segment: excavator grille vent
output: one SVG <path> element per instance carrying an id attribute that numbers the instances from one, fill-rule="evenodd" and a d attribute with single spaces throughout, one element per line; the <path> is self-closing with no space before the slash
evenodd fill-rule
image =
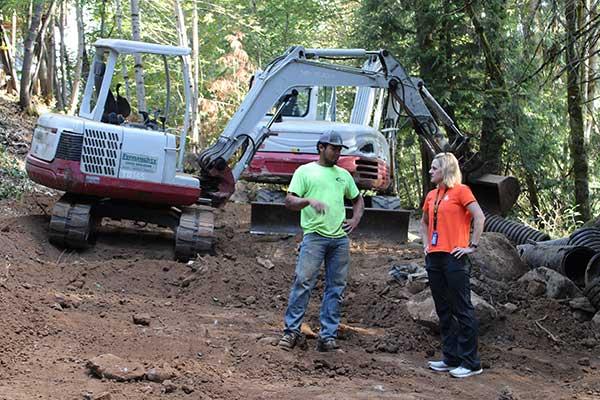
<path id="1" fill-rule="evenodd" d="M 116 132 L 104 131 L 86 128 L 83 143 L 81 161 L 82 172 L 90 174 L 117 177 L 118 175 L 118 164 L 120 156 L 121 140 L 120 134 Z"/>
<path id="2" fill-rule="evenodd" d="M 56 154 L 56 158 L 58 159 L 74 161 L 80 161 L 81 156 L 83 139 L 83 135 L 67 131 L 63 131 L 61 134 Z"/>

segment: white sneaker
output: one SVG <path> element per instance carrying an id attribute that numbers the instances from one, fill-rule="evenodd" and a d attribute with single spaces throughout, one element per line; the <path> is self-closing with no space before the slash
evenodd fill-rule
<path id="1" fill-rule="evenodd" d="M 464 378 L 483 373 L 483 369 L 481 368 L 477 370 L 473 370 L 466 368 L 462 367 L 459 367 L 452 369 L 449 371 L 450 375 L 456 378 Z"/>
<path id="2" fill-rule="evenodd" d="M 455 367 L 448 366 L 444 361 L 428 361 L 428 367 L 433 370 L 435 371 L 442 372 L 447 372 L 455 368 Z"/>

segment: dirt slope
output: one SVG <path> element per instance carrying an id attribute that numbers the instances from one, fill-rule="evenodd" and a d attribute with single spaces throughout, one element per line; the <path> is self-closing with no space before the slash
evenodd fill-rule
<path id="1" fill-rule="evenodd" d="M 270 344 L 278 336 L 294 267 L 298 238 L 266 238 L 249 235 L 248 205 L 231 203 L 218 214 L 218 244 L 215 255 L 200 256 L 191 266 L 172 261 L 172 233 L 115 222 L 104 223 L 95 248 L 80 253 L 60 250 L 47 243 L 48 211 L 56 198 L 30 194 L 19 202 L 0 202 L 0 307 L 4 321 L 0 327 L 0 399 L 83 399 L 109 393 L 111 399 L 360 399 L 383 398 L 406 399 L 600 399 L 598 343 L 589 322 L 577 322 L 566 305 L 552 300 L 527 298 L 517 286 L 491 303 L 514 302 L 518 307 L 517 313 L 502 315 L 481 338 L 481 351 L 486 373 L 478 377 L 459 381 L 424 369 L 427 358 L 439 356 L 439 336 L 412 321 L 403 306 L 411 294 L 401 285 L 387 283 L 391 263 L 422 262 L 419 246 L 353 242 L 351 279 L 345 298 L 343 323 L 367 330 L 360 333 L 345 331 L 342 336 L 343 353 L 323 354 L 314 351 L 315 339 L 308 339 L 307 349 L 285 353 Z M 85 365 L 88 359 L 109 352 L 126 360 L 140 362 L 146 368 L 168 365 L 178 372 L 172 380 L 175 390 L 169 394 L 165 385 L 145 380 L 123 383 L 92 377 Z M 315 331 L 318 327 L 318 308 L 322 287 L 317 286 L 306 321 Z M 149 326 L 133 324 L 132 315 L 149 314 Z M 557 344 L 535 324 L 536 319 L 559 340 Z M 268 259 L 275 265 L 269 270 L 259 259 Z"/>

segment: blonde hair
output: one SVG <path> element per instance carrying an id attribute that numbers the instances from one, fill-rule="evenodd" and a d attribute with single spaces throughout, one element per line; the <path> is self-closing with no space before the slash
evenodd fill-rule
<path id="1" fill-rule="evenodd" d="M 462 183 L 462 174 L 460 170 L 458 161 L 452 153 L 446 152 L 444 153 L 440 153 L 435 156 L 433 160 L 438 162 L 439 167 L 442 172 L 442 179 L 443 183 L 446 187 L 451 188 L 458 184 Z"/>

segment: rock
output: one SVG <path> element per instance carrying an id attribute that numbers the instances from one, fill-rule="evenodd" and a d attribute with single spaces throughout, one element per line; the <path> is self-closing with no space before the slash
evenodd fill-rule
<path id="1" fill-rule="evenodd" d="M 581 366 L 590 366 L 591 364 L 589 357 L 582 357 L 576 362 Z"/>
<path id="2" fill-rule="evenodd" d="M 279 338 L 275 337 L 263 337 L 259 339 L 258 339 L 257 343 L 263 345 L 265 345 L 276 346 L 279 340 Z"/>
<path id="3" fill-rule="evenodd" d="M 194 388 L 192 386 L 185 384 L 182 386 L 182 390 L 187 394 L 192 394 L 190 393 L 194 392 Z"/>
<path id="4" fill-rule="evenodd" d="M 406 284 L 406 288 L 411 294 L 415 294 L 419 293 L 428 287 L 428 283 L 427 282 L 415 280 L 416 281 L 408 281 Z"/>
<path id="5" fill-rule="evenodd" d="M 134 324 L 147 326 L 150 325 L 151 320 L 151 316 L 149 314 L 145 313 L 142 313 L 138 314 L 134 314 L 132 317 Z"/>
<path id="6" fill-rule="evenodd" d="M 600 333 L 600 311 L 594 315 L 594 316 L 591 321 L 592 323 L 592 325 L 596 331 Z"/>
<path id="7" fill-rule="evenodd" d="M 572 309 L 576 310 L 580 310 L 591 314 L 595 314 L 596 310 L 595 309 L 590 302 L 587 297 L 578 297 L 569 301 L 569 305 Z"/>
<path id="8" fill-rule="evenodd" d="M 439 320 L 436 313 L 433 299 L 430 291 L 423 291 L 406 302 L 407 311 L 416 322 L 433 329 L 439 330 Z M 471 291 L 471 298 L 482 332 L 496 318 L 497 314 L 496 309 L 475 293 Z"/>
<path id="9" fill-rule="evenodd" d="M 503 305 L 504 309 L 509 313 L 513 313 L 517 311 L 518 309 L 518 307 L 514 304 L 509 302 Z"/>
<path id="10" fill-rule="evenodd" d="M 144 375 L 144 367 L 139 363 L 126 361 L 112 354 L 104 354 L 89 360 L 86 365 L 92 374 L 100 378 L 113 379 L 117 381 L 128 381 L 141 379 Z"/>
<path id="11" fill-rule="evenodd" d="M 235 190 L 233 194 L 231 195 L 230 200 L 231 201 L 238 203 L 250 203 L 248 184 L 244 182 L 238 180 L 235 184 Z"/>
<path id="12" fill-rule="evenodd" d="M 485 232 L 482 235 L 477 251 L 469 255 L 470 260 L 474 271 L 478 271 L 483 275 L 494 280 L 503 281 L 514 281 L 527 272 L 528 268 L 521 260 L 517 251 L 513 245 L 503 234 L 490 232 Z"/>
<path id="13" fill-rule="evenodd" d="M 557 299 L 566 298 L 583 297 L 581 290 L 569 279 L 557 272 L 544 267 L 540 267 L 528 272 L 519 279 L 519 282 L 531 283 L 532 281 L 545 282 L 545 295 L 548 297 Z"/>
<path id="14" fill-rule="evenodd" d="M 63 311 L 63 307 L 58 303 L 54 303 L 51 305 L 51 309 L 52 308 L 59 311 Z"/>
<path id="15" fill-rule="evenodd" d="M 541 296 L 541 295 L 545 294 L 546 290 L 546 284 L 543 282 L 535 280 L 533 280 L 528 283 L 527 288 L 527 292 L 531 295 L 535 297 Z"/>
<path id="16" fill-rule="evenodd" d="M 94 395 L 93 392 L 85 392 L 83 395 L 83 399 L 86 400 L 111 400 L 111 394 L 107 392 L 103 392 L 97 395 Z"/>
<path id="17" fill-rule="evenodd" d="M 245 300 L 244 298 L 244 303 L 247 305 L 251 305 L 255 303 L 256 301 L 256 297 L 254 296 L 248 296 Z"/>
<path id="18" fill-rule="evenodd" d="M 154 367 L 145 372 L 145 377 L 146 379 L 153 382 L 161 383 L 164 381 L 169 380 L 177 376 L 177 371 L 173 368 L 166 364 L 161 365 L 163 366 Z"/>
<path id="19" fill-rule="evenodd" d="M 187 287 L 198 278 L 196 274 L 192 274 L 188 275 L 182 279 L 181 284 L 182 287 Z"/>
<path id="20" fill-rule="evenodd" d="M 28 283 L 24 283 L 21 285 L 24 289 L 28 289 L 27 290 L 32 288 L 32 285 Z"/>
<path id="21" fill-rule="evenodd" d="M 162 384 L 162 390 L 166 393 L 171 393 L 177 390 L 177 386 L 170 380 L 165 380 Z"/>
<path id="22" fill-rule="evenodd" d="M 596 339 L 592 338 L 586 338 L 580 341 L 581 345 L 582 345 L 588 348 L 595 348 L 598 343 Z"/>
<path id="23" fill-rule="evenodd" d="M 271 260 L 264 258 L 260 257 L 256 257 L 256 260 L 259 265 L 269 270 L 273 269 L 274 268 L 274 264 Z"/>
<path id="24" fill-rule="evenodd" d="M 72 288 L 72 290 L 81 289 L 85 286 L 85 281 L 83 280 L 78 279 L 71 282 L 70 282 L 68 286 Z"/>
<path id="25" fill-rule="evenodd" d="M 81 298 L 75 295 L 66 295 L 62 293 L 58 292 L 54 294 L 54 296 L 53 301 L 59 304 L 63 309 L 66 308 L 77 308 L 80 306 L 81 302 Z"/>
<path id="26" fill-rule="evenodd" d="M 589 321 L 593 318 L 593 314 L 580 310 L 574 310 L 572 313 L 574 319 L 581 322 Z"/>

